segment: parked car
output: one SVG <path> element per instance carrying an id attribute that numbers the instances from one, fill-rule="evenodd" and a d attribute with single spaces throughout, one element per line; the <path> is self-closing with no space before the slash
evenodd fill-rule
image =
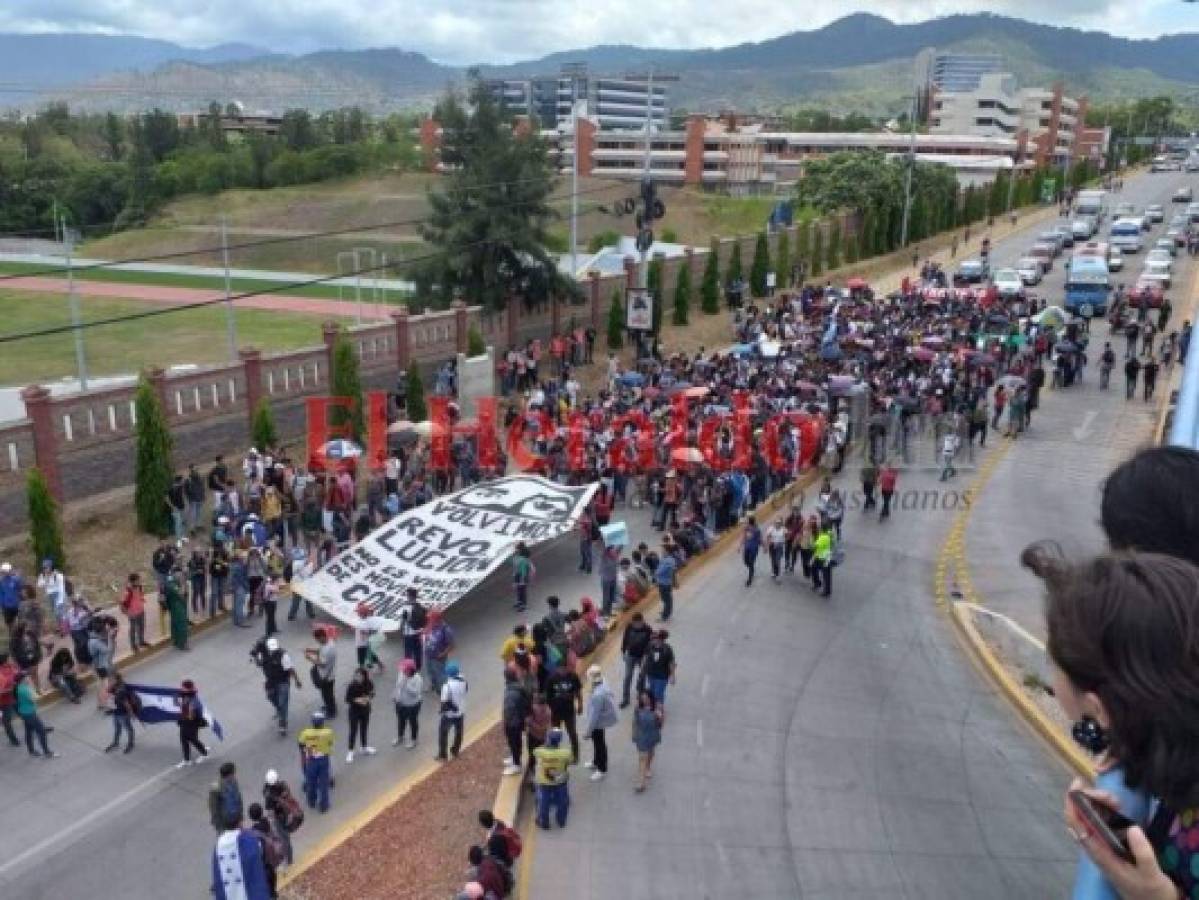
<path id="1" fill-rule="evenodd" d="M 1179 203 L 1190 203 L 1193 199 L 1193 192 L 1191 186 L 1184 186 L 1176 189 L 1172 196 L 1172 202 Z M 1190 163 L 1187 164 L 1189 168 Z"/>
<path id="2" fill-rule="evenodd" d="M 1161 250 L 1173 257 L 1177 254 L 1177 245 L 1174 240 L 1169 237 L 1165 237 L 1156 240 L 1152 249 L 1155 250 Z"/>
<path id="3" fill-rule="evenodd" d="M 1033 257 L 1023 257 L 1017 262 L 1016 271 L 1025 286 L 1031 286 L 1039 284 L 1042 279 L 1044 272 L 1044 265 L 1041 260 Z"/>
<path id="4" fill-rule="evenodd" d="M 1145 218 L 1154 223 L 1159 223 L 1164 221 L 1164 209 L 1162 205 L 1158 204 L 1152 204 L 1145 207 Z"/>
<path id="5" fill-rule="evenodd" d="M 1001 298 L 1008 299 L 1017 299 L 1023 297 L 1024 282 L 1017 270 L 1012 268 L 1004 268 L 996 271 L 992 278 L 992 284 Z"/>
<path id="6" fill-rule="evenodd" d="M 958 268 L 953 277 L 954 285 L 963 285 L 980 284 L 986 281 L 989 273 L 989 265 L 981 259 L 968 259 L 959 264 Z"/>
<path id="7" fill-rule="evenodd" d="M 1124 257 L 1122 251 L 1116 247 L 1110 247 L 1108 251 L 1108 265 L 1109 271 L 1122 271 L 1124 264 Z"/>

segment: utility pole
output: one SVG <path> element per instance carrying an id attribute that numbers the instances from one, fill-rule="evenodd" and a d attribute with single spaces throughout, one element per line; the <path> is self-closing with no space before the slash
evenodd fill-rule
<path id="1" fill-rule="evenodd" d="M 577 279 L 577 264 L 576 255 L 578 243 L 578 232 L 577 228 L 578 208 L 579 145 L 578 122 L 578 77 L 575 73 L 571 76 L 572 84 L 572 173 L 570 235 L 570 253 L 571 275 L 572 279 Z"/>
<path id="2" fill-rule="evenodd" d="M 224 281 L 226 320 L 230 359 L 235 363 L 238 359 L 238 345 L 235 315 L 232 298 L 230 265 L 229 260 L 226 217 L 222 214 L 220 222 L 220 228 L 224 274 Z"/>
<path id="3" fill-rule="evenodd" d="M 909 116 L 909 131 L 910 135 L 907 170 L 905 175 L 904 200 L 901 228 L 901 247 L 906 247 L 908 243 L 908 236 L 912 195 L 912 184 L 915 161 L 915 141 L 916 137 L 915 122 L 916 94 L 912 94 Z"/>
<path id="4" fill-rule="evenodd" d="M 86 359 L 78 296 L 76 292 L 73 274 L 73 257 L 74 233 L 69 230 L 64 217 L 59 221 L 65 247 L 68 278 L 68 296 L 74 339 L 74 345 L 80 391 L 88 391 L 88 380 Z"/>

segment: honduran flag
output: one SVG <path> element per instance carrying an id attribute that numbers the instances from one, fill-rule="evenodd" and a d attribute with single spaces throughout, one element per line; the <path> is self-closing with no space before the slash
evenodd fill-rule
<path id="1" fill-rule="evenodd" d="M 178 721 L 180 709 L 179 699 L 184 693 L 179 688 L 142 685 L 127 683 L 127 687 L 137 695 L 141 702 L 141 709 L 138 717 L 143 723 L 152 724 Z M 196 694 L 195 701 L 199 708 L 201 716 L 219 740 L 223 741 L 224 737 L 222 726 Z"/>

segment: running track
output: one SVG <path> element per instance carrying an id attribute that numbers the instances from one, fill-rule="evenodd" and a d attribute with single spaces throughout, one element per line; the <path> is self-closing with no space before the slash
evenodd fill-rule
<path id="1" fill-rule="evenodd" d="M 76 293 L 82 297 L 140 300 L 165 305 L 181 306 L 206 301 L 223 299 L 224 291 L 154 285 L 89 281 L 76 279 L 75 283 Z M 280 294 L 266 294 L 235 299 L 237 307 L 305 314 L 315 316 L 354 317 L 358 315 L 358 304 L 352 301 L 341 301 Z M 38 277 L 11 278 L 3 282 L 8 289 L 44 293 L 65 294 L 68 289 L 66 279 Z M 363 302 L 360 307 L 363 319 L 387 321 L 392 307 Z"/>

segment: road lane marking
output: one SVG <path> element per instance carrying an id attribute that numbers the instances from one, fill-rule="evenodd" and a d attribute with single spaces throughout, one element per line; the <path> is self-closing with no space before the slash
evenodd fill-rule
<path id="1" fill-rule="evenodd" d="M 704 746 L 703 725 L 702 719 L 697 719 L 696 724 L 696 738 L 697 746 L 701 748 Z"/>

